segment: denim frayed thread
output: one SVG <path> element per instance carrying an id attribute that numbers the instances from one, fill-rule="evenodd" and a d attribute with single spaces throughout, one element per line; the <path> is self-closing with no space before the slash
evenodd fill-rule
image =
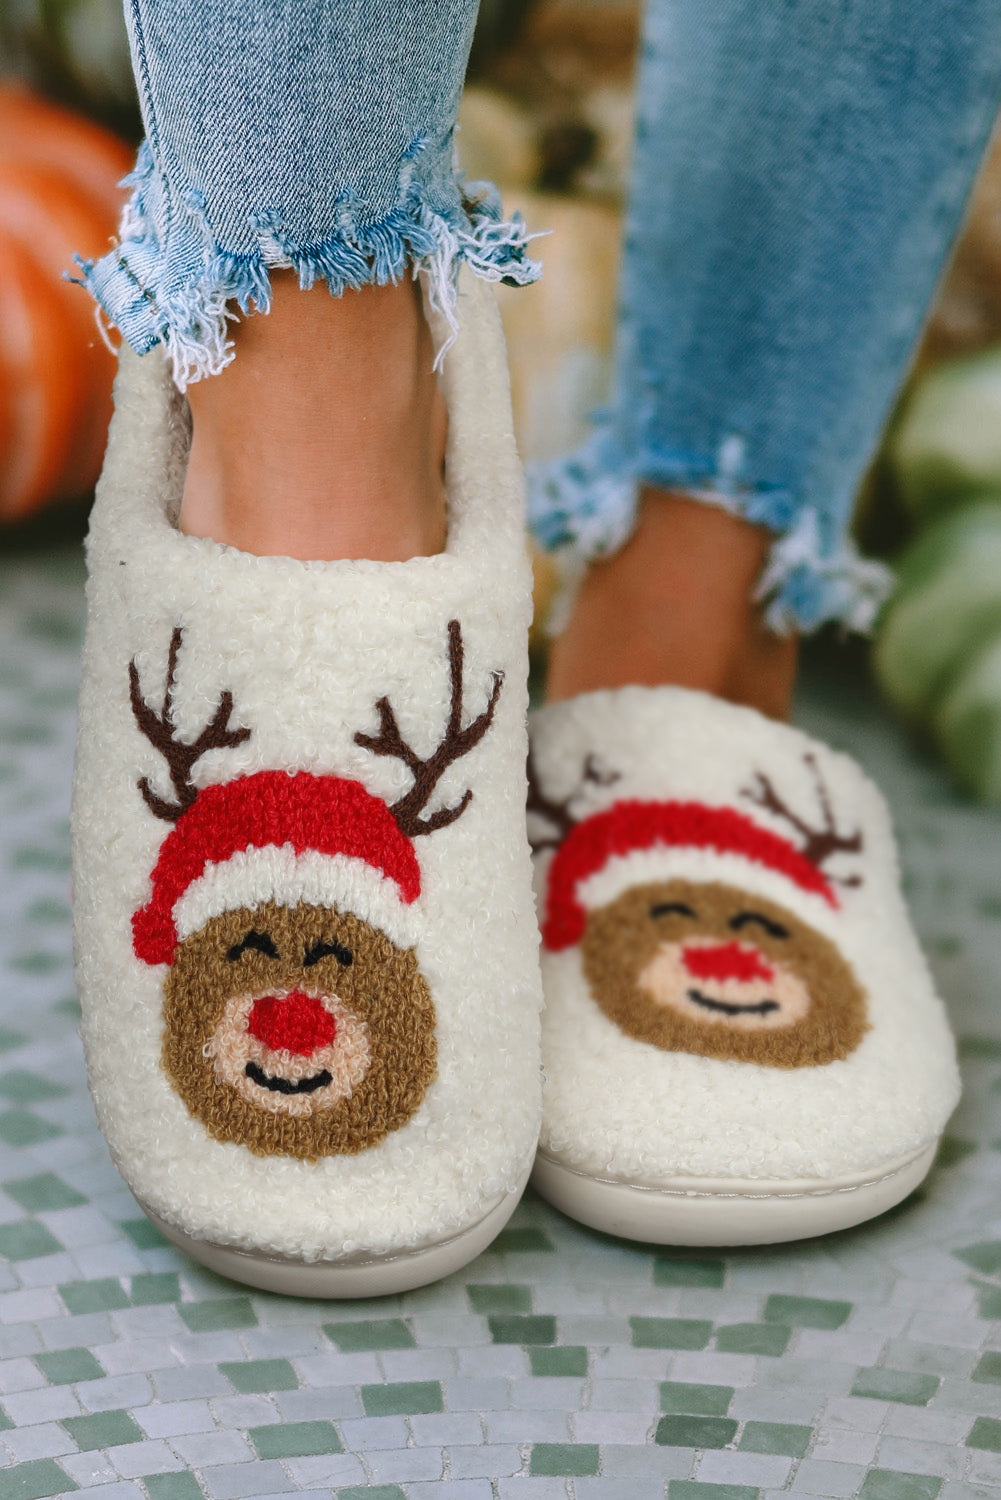
<path id="1" fill-rule="evenodd" d="M 397 283 L 406 275 L 426 274 L 429 306 L 442 318 L 447 331 L 434 360 L 438 370 L 457 334 L 458 269 L 465 262 L 480 278 L 523 286 L 540 278 L 542 267 L 525 253 L 533 236 L 519 215 L 503 220 L 499 193 L 489 184 L 455 184 L 455 199 L 434 199 L 416 178 L 414 164 L 426 144 L 417 140 L 408 151 L 400 168 L 400 202 L 382 218 L 366 223 L 361 219 L 362 205 L 349 190 L 340 195 L 335 216 L 334 235 L 308 247 L 295 244 L 285 232 L 278 213 L 264 209 L 250 220 L 260 248 L 252 254 L 235 254 L 215 245 L 199 194 L 185 194 L 189 235 L 197 233 L 204 247 L 202 270 L 176 290 L 162 286 L 165 257 L 149 202 L 156 167 L 147 143 L 142 143 L 134 172 L 122 182 L 134 190 L 123 214 L 118 247 L 96 262 L 77 258 L 81 279 L 109 320 L 139 355 L 164 343 L 178 389 L 223 369 L 234 358 L 228 323 L 253 310 L 266 314 L 271 304 L 270 268 L 294 269 L 303 290 L 325 280 L 333 296 L 369 284 Z"/>
<path id="2" fill-rule="evenodd" d="M 618 552 L 634 531 L 640 485 L 645 482 L 680 490 L 694 500 L 713 505 L 777 534 L 753 597 L 763 606 L 765 623 L 775 634 L 808 633 L 831 621 L 857 634 L 867 634 L 892 587 L 893 575 L 882 563 L 861 557 L 851 540 L 836 536 L 816 507 L 802 507 L 782 486 L 762 484 L 753 490 L 736 478 L 743 455 L 733 438 L 722 445 L 715 467 L 681 454 L 644 454 L 631 459 L 607 426 L 600 425 L 575 454 L 558 462 L 528 466 L 528 524 L 540 548 L 554 554 L 563 580 L 550 614 L 548 632 L 557 636 L 567 624 L 574 597 L 588 562 Z"/>

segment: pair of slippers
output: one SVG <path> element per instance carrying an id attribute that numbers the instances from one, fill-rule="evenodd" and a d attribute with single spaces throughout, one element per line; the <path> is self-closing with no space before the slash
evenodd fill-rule
<path id="1" fill-rule="evenodd" d="M 123 351 L 109 449 L 88 538 L 89 600 L 73 815 L 76 954 L 88 1071 L 100 1123 L 118 1167 L 146 1213 L 171 1240 L 217 1271 L 262 1288 L 310 1296 L 365 1296 L 405 1290 L 451 1273 L 486 1248 L 513 1210 L 528 1178 L 563 1212 L 606 1231 L 665 1244 L 742 1244 L 797 1238 L 854 1224 L 898 1202 L 923 1178 L 958 1092 L 951 1037 L 902 904 L 892 834 L 881 797 L 851 761 L 756 713 L 676 688 L 598 693 L 545 708 L 534 717 L 527 792 L 539 921 L 524 819 L 530 586 L 502 336 L 488 289 L 470 279 L 461 292 L 462 333 L 447 363 L 449 537 L 443 554 L 401 563 L 312 563 L 247 555 L 176 530 L 188 438 L 184 412 L 161 359 Z"/>

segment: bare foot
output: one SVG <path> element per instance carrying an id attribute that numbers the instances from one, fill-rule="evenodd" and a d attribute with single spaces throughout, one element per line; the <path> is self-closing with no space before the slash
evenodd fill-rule
<path id="1" fill-rule="evenodd" d="M 648 486 L 642 489 L 636 530 L 618 554 L 594 564 L 583 580 L 567 630 L 552 644 L 546 693 L 550 701 L 597 689 L 633 684 L 686 686 L 754 707 L 774 718 L 789 717 L 799 648 L 796 637 L 780 637 L 767 630 L 752 596 L 772 538 L 770 534 L 711 505 Z"/>
<path id="2" fill-rule="evenodd" d="M 433 365 L 432 341 L 415 282 L 365 287 L 333 298 L 324 283 L 303 292 L 293 272 L 273 271 L 271 312 L 242 319 L 232 327 L 236 357 L 222 372 L 193 384 L 188 391 L 194 429 L 179 524 L 187 534 L 208 537 L 252 553 L 318 560 L 349 558 L 396 560 L 436 553 L 444 547 L 446 527 L 443 469 L 448 416 Z"/>

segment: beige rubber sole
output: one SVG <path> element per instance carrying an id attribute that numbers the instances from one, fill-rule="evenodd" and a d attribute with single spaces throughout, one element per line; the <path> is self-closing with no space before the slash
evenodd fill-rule
<path id="1" fill-rule="evenodd" d="M 397 1294 L 440 1280 L 465 1266 L 487 1248 L 509 1219 L 523 1192 L 524 1184 L 497 1204 L 478 1223 L 449 1239 L 394 1255 L 346 1260 L 306 1262 L 213 1244 L 189 1236 L 139 1203 L 147 1217 L 172 1244 L 207 1268 L 234 1281 L 268 1292 L 310 1299 L 351 1299 Z"/>
<path id="2" fill-rule="evenodd" d="M 656 1244 L 684 1246 L 734 1246 L 776 1243 L 812 1237 L 848 1228 L 888 1211 L 917 1187 L 931 1167 L 939 1142 L 935 1141 L 913 1153 L 884 1165 L 877 1176 L 862 1174 L 824 1181 L 754 1181 L 684 1178 L 653 1187 L 591 1177 L 567 1167 L 539 1151 L 530 1181 L 539 1193 L 564 1214 L 588 1226 L 627 1239 Z"/>

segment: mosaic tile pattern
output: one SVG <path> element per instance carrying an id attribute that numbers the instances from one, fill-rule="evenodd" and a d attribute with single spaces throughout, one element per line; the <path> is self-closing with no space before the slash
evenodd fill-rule
<path id="1" fill-rule="evenodd" d="M 530 1197 L 487 1254 L 450 1281 L 392 1300 L 327 1305 L 250 1294 L 187 1263 L 142 1217 L 110 1164 L 85 1090 L 70 962 L 67 810 L 82 595 L 79 556 L 69 552 L 0 561 L 0 1255 L 0 1500 L 29 1500 L 81 1491 L 98 1500 L 210 1500 L 302 1494 L 352 1500 L 647 1500 L 748 1500 L 780 1494 L 870 1500 L 987 1500 L 1001 1492 L 1001 912 L 1001 821 L 961 802 L 888 723 L 847 661 L 804 696 L 803 722 L 861 757 L 896 801 L 909 889 L 925 940 L 963 1041 L 966 1093 L 932 1179 L 908 1203 L 878 1222 L 818 1241 L 741 1254 L 662 1253 L 583 1231 Z"/>

